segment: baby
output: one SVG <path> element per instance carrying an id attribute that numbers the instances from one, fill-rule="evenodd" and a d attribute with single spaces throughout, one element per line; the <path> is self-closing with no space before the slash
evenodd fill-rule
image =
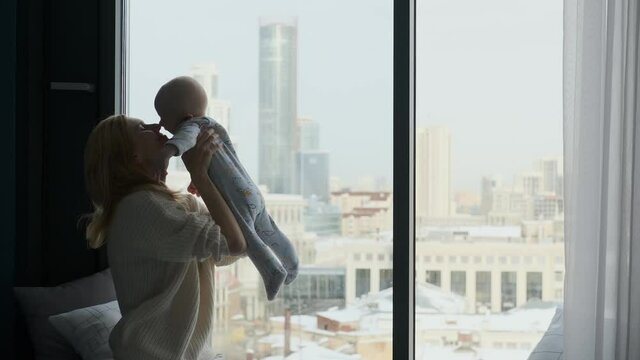
<path id="1" fill-rule="evenodd" d="M 161 163 L 166 164 L 171 156 L 179 156 L 194 146 L 199 132 L 204 128 L 212 128 L 221 141 L 220 147 L 213 156 L 210 163 L 208 173 L 212 181 L 221 193 L 232 211 L 242 231 L 247 243 L 247 253 L 263 279 L 268 300 L 274 299 L 283 283 L 288 285 L 296 278 L 298 270 L 298 259 L 294 248 L 290 241 L 278 228 L 266 209 L 263 196 L 237 158 L 234 148 L 225 129 L 213 119 L 204 116 L 207 106 L 207 98 L 205 90 L 195 79 L 188 77 L 177 77 L 162 86 L 155 97 L 154 106 L 160 118 L 160 124 L 174 136 L 167 141 L 161 152 Z"/>

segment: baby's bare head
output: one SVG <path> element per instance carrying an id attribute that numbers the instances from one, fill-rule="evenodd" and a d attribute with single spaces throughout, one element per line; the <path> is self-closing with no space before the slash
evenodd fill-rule
<path id="1" fill-rule="evenodd" d="M 161 87 L 156 95 L 154 102 L 155 109 L 160 117 L 160 124 L 169 132 L 174 133 L 180 122 L 189 117 L 195 117 L 204 116 L 207 108 L 207 96 L 205 90 L 195 79 L 186 76 L 183 76 L 172 79 Z"/>

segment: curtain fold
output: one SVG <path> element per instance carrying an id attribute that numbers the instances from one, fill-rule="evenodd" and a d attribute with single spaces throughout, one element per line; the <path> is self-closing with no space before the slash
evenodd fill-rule
<path id="1" fill-rule="evenodd" d="M 640 131 L 636 123 L 638 119 L 638 69 L 639 15 L 638 0 L 565 0 L 563 86 L 564 106 L 565 250 L 566 265 L 564 318 L 565 340 L 565 356 L 567 360 L 614 359 L 640 359 Z"/>

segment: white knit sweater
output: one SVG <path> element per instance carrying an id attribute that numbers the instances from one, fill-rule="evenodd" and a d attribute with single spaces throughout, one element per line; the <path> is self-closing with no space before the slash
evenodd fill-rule
<path id="1" fill-rule="evenodd" d="M 215 355 L 211 346 L 212 340 L 214 265 L 225 265 L 235 261 L 235 257 L 230 256 L 226 240 L 204 206 L 190 195 L 187 211 L 171 198 L 149 191 L 138 191 L 122 199 L 116 209 L 107 233 L 108 256 L 122 317 L 110 335 L 110 343 L 115 359 L 120 360 L 172 359 L 187 360 L 213 359 Z"/>

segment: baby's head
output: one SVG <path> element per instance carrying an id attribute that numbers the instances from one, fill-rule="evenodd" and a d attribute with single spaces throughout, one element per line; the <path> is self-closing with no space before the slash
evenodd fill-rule
<path id="1" fill-rule="evenodd" d="M 161 87 L 156 95 L 154 102 L 155 109 L 160 117 L 160 124 L 168 131 L 173 134 L 181 122 L 190 117 L 195 117 L 204 116 L 207 108 L 207 96 L 205 90 L 195 79 L 186 76 L 183 76 L 172 79 Z"/>

